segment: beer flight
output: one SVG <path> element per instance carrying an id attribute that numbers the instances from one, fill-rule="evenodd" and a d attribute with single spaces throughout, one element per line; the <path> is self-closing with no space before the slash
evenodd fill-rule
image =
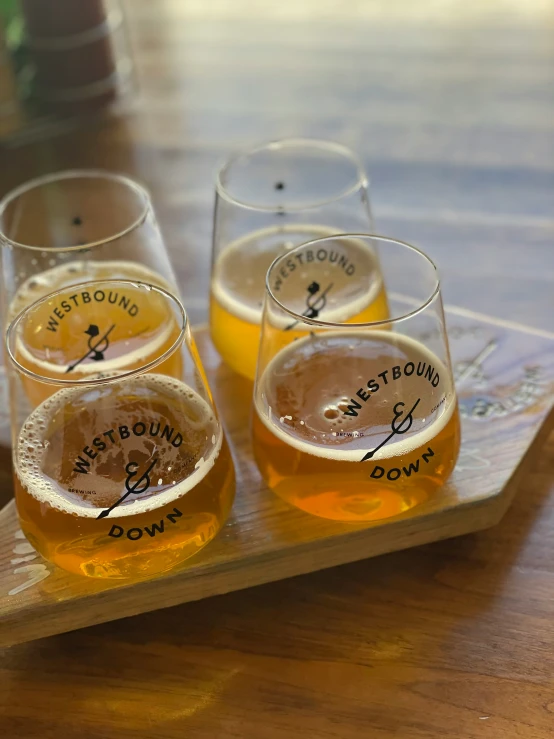
<path id="1" fill-rule="evenodd" d="M 198 552 L 218 534 L 231 510 L 236 490 L 233 462 L 197 349 L 166 250 L 146 191 L 127 178 L 102 172 L 71 171 L 35 180 L 8 195 L 0 206 L 5 343 L 9 377 L 16 504 L 23 534 L 46 559 L 77 575 L 133 581 L 170 571 Z M 453 470 L 460 446 L 460 426 L 437 271 L 422 251 L 394 239 L 372 235 L 367 176 L 354 154 L 338 144 L 311 140 L 283 140 L 237 155 L 220 172 L 216 184 L 210 312 L 210 335 L 225 364 L 252 382 L 252 447 L 262 478 L 278 497 L 309 514 L 343 522 L 376 522 L 402 514 L 436 495 Z"/>

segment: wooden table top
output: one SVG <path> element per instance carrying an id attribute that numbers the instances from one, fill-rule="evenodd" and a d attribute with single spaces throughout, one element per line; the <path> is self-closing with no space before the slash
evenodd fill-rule
<path id="1" fill-rule="evenodd" d="M 369 2 L 329 0 L 232 1 L 132 0 L 129 17 L 142 93 L 134 115 L 33 146 L 0 152 L 0 194 L 36 174 L 66 167 L 98 166 L 127 172 L 149 185 L 193 320 L 206 318 L 213 186 L 216 167 L 234 150 L 258 141 L 292 134 L 334 138 L 359 150 L 370 172 L 377 230 L 422 246 L 442 268 L 445 301 L 546 330 L 554 330 L 554 14 L 543 0 L 480 0 Z M 548 739 L 554 731 L 554 446 L 552 435 L 521 485 L 515 503 L 500 525 L 489 531 L 17 646 L 0 652 L 0 734 L 8 739 L 218 739 L 440 739 Z M 0 484 L 6 487 L 8 466 L 0 457 Z"/>

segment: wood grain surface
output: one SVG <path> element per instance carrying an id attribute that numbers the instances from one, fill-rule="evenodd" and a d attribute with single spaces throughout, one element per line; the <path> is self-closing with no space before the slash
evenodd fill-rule
<path id="1" fill-rule="evenodd" d="M 0 511 L 0 648 L 116 619 L 242 589 L 488 528 L 499 522 L 512 501 L 521 478 L 533 468 L 543 442 L 554 426 L 554 334 L 503 326 L 497 322 L 451 309 L 446 312 L 451 336 L 451 353 L 462 420 L 462 444 L 455 472 L 439 493 L 405 514 L 373 524 L 343 524 L 311 516 L 288 505 L 272 494 L 263 482 L 253 458 L 250 426 L 252 385 L 222 363 L 205 327 L 194 332 L 235 463 L 237 495 L 230 517 L 217 539 L 178 571 L 161 578 L 133 584 L 93 580 L 66 573 L 42 559 L 21 534 L 13 504 Z"/>
<path id="2" fill-rule="evenodd" d="M 129 0 L 129 17 L 142 91 L 134 114 L 44 143 L 0 153 L 0 194 L 33 175 L 70 166 L 103 166 L 132 174 L 149 185 L 194 322 L 206 317 L 214 172 L 231 151 L 254 141 L 294 134 L 333 137 L 360 150 L 370 173 L 377 229 L 421 246 L 440 263 L 446 301 L 545 330 L 553 330 L 554 226 L 554 17 L 551 4 L 542 0 L 357 1 L 311 0 L 265 3 L 252 0 Z M 492 530 L 10 648 L 0 654 L 0 734 L 11 739 L 178 739 L 277 739 L 306 736 L 312 739 L 551 739 L 554 722 L 554 437 L 539 450 L 504 520 Z"/>

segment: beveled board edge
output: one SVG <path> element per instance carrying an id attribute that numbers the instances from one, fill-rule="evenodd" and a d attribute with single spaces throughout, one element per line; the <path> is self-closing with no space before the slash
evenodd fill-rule
<path id="1" fill-rule="evenodd" d="M 220 558 L 159 579 L 82 595 L 62 601 L 51 600 L 20 607 L 2 618 L 0 625 L 0 646 L 14 644 L 121 618 L 287 578 L 386 553 L 480 530 L 496 524 L 509 506 L 516 492 L 519 480 L 554 425 L 554 410 L 544 406 L 536 415 L 535 433 L 526 442 L 529 446 L 504 487 L 487 496 L 452 505 L 370 528 L 359 528 L 335 535 L 289 545 L 284 549 L 270 549 L 249 555 L 245 560 L 235 557 L 226 562 Z M 447 312 L 509 330 L 516 331 L 554 340 L 554 334 L 529 328 L 520 324 L 498 320 L 482 314 L 449 306 Z M 14 532 L 18 529 L 15 507 L 12 501 L 0 514 L 0 525 Z M 194 327 L 197 332 L 202 331 L 203 327 Z"/>
<path id="2" fill-rule="evenodd" d="M 61 602 L 51 602 L 18 611 L 4 620 L 0 634 L 0 648 L 113 620 L 113 610 L 117 611 L 117 619 L 169 607 L 316 571 L 489 528 L 499 522 L 510 505 L 522 476 L 554 427 L 554 409 L 551 409 L 501 495 L 496 495 L 421 516 L 402 519 L 386 525 L 368 529 L 360 529 L 337 536 L 293 546 L 286 550 L 265 553 L 245 560 L 219 564 L 215 572 L 211 564 L 184 578 L 178 575 L 145 581 L 128 587 L 112 589 Z M 0 524 L 11 519 L 16 527 L 15 505 L 13 501 L 0 512 Z M 71 626 L 60 630 L 61 614 L 71 619 Z"/>

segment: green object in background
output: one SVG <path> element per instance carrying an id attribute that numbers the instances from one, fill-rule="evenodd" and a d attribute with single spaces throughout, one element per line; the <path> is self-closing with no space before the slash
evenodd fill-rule
<path id="1" fill-rule="evenodd" d="M 30 62 L 30 57 L 25 38 L 25 30 L 23 17 L 18 0 L 0 0 L 0 17 L 3 21 L 7 49 L 11 57 L 17 80 L 18 96 L 22 101 L 29 97 L 34 76 Z"/>
<path id="2" fill-rule="evenodd" d="M 0 0 L 0 15 L 3 19 L 3 23 L 6 33 L 6 42 L 8 47 L 12 52 L 22 45 L 24 32 L 23 19 L 20 9 L 18 0 Z"/>

